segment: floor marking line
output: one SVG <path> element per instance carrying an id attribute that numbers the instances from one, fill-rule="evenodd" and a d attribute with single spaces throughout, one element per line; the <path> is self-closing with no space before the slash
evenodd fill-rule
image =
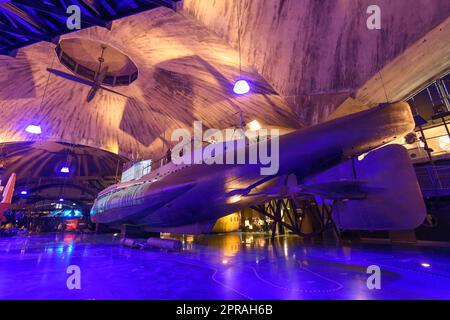
<path id="1" fill-rule="evenodd" d="M 211 277 L 212 280 L 221 286 L 227 289 L 231 290 L 236 293 L 244 297 L 249 300 L 254 300 L 253 298 L 221 282 L 215 278 L 216 274 L 220 271 L 216 268 L 207 266 L 199 265 L 197 265 L 192 263 L 180 261 L 176 261 L 179 263 L 189 265 L 196 267 L 200 267 L 206 269 L 214 271 L 214 272 Z"/>
<path id="2" fill-rule="evenodd" d="M 339 286 L 337 287 L 339 288 L 331 289 L 325 289 L 327 290 L 321 289 L 291 289 L 284 287 L 280 286 L 265 279 L 260 276 L 257 271 L 254 267 L 250 267 L 253 271 L 257 278 L 261 281 L 271 286 L 284 290 L 293 292 L 308 293 L 329 293 L 337 291 L 343 288 L 343 285 L 342 285 L 324 277 L 317 274 L 316 273 L 315 275 L 323 279 L 331 282 Z M 306 269 L 304 270 L 314 274 L 312 271 Z"/>

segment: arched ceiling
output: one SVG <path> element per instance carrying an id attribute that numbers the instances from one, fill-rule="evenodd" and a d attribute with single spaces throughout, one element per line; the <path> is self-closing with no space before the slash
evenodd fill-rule
<path id="1" fill-rule="evenodd" d="M 181 127 L 191 128 L 193 120 L 203 120 L 206 127 L 223 128 L 239 124 L 238 112 L 242 111 L 246 121 L 257 120 L 266 125 L 296 128 L 322 121 L 339 107 L 336 114 L 343 114 L 384 101 L 384 94 L 378 74 L 382 70 L 391 99 L 399 99 L 435 73 L 449 65 L 444 59 L 449 48 L 448 31 L 449 4 L 447 0 L 418 0 L 412 7 L 409 0 L 381 0 L 377 3 L 382 9 L 382 30 L 368 31 L 366 25 L 368 0 L 323 2 L 312 0 L 261 0 L 257 1 L 243 0 L 184 0 L 184 7 L 178 13 L 164 7 L 114 21 L 112 29 L 93 27 L 66 35 L 62 39 L 82 38 L 106 43 L 128 55 L 139 69 L 139 78 L 128 87 L 114 88 L 131 98 L 100 91 L 90 104 L 84 102 L 90 88 L 50 74 L 45 69 L 51 67 L 64 72 L 71 72 L 54 59 L 54 43 L 43 42 L 21 49 L 15 58 L 0 56 L 0 141 L 33 141 L 37 137 L 24 132 L 28 124 L 39 124 L 44 132 L 38 140 L 68 142 L 100 148 L 129 157 L 158 158 L 165 154 L 173 129 Z M 237 4 L 241 4 L 243 76 L 254 81 L 254 90 L 249 96 L 237 97 L 231 91 L 232 83 L 240 77 L 237 38 Z M 117 0 L 97 0 L 93 2 L 113 2 L 118 5 Z"/>
<path id="2" fill-rule="evenodd" d="M 84 146 L 52 142 L 14 142 L 0 144 L 0 156 L 5 164 L 5 177 L 9 177 L 10 173 L 17 173 L 17 181 L 35 180 L 40 178 L 59 177 L 110 177 L 115 175 L 118 170 L 120 174 L 121 168 L 117 170 L 118 162 L 120 167 L 126 159 L 122 158 L 118 158 L 118 156 L 108 152 Z M 64 166 L 70 166 L 70 174 L 61 174 L 60 169 Z"/>
<path id="3" fill-rule="evenodd" d="M 366 103 L 376 98 L 378 103 L 385 101 L 384 94 L 378 83 L 370 82 L 382 68 L 393 62 L 409 48 L 416 45 L 424 38 L 430 40 L 427 34 L 444 23 L 450 17 L 450 2 L 446 0 L 357 0 L 256 0 L 184 0 L 184 10 L 233 46 L 238 48 L 238 15 L 242 24 L 241 45 L 243 58 L 246 63 L 253 66 L 287 101 L 295 113 L 307 125 L 315 124 L 324 120 L 349 97 L 361 96 L 361 90 L 373 95 L 373 99 L 359 99 L 355 103 Z M 426 48 L 415 55 L 408 54 L 405 61 L 406 70 L 397 69 L 392 74 L 384 74 L 388 80 L 398 78 L 398 83 L 392 85 L 391 97 L 400 97 L 396 91 L 402 81 L 401 92 L 413 90 L 422 79 L 432 71 L 438 71 L 439 67 L 448 60 L 447 50 L 450 39 L 447 31 L 441 32 L 441 36 L 434 34 L 433 39 L 441 38 L 444 43 L 421 45 L 419 49 Z M 370 5 L 379 5 L 381 12 L 381 30 L 371 30 L 367 29 L 367 10 Z M 401 77 L 405 71 L 408 77 Z"/>
<path id="4" fill-rule="evenodd" d="M 100 91 L 91 103 L 85 103 L 90 87 L 47 73 L 46 69 L 50 67 L 65 72 L 69 72 L 55 57 L 55 44 L 41 42 L 20 50 L 15 58 L 0 56 L 0 142 L 17 141 L 35 141 L 37 136 L 26 133 L 25 128 L 30 124 L 39 124 L 44 132 L 37 138 L 41 141 L 52 141 L 72 143 L 99 148 L 129 157 L 135 156 L 157 158 L 163 155 L 170 142 L 170 135 L 175 128 L 192 128 L 193 120 L 203 120 L 205 126 L 221 129 L 239 124 L 239 117 L 236 113 L 242 111 L 246 121 L 258 119 L 261 123 L 289 128 L 297 128 L 301 125 L 283 98 L 252 68 L 243 66 L 243 76 L 253 81 L 253 92 L 247 96 L 237 97 L 232 92 L 232 83 L 240 77 L 238 52 L 213 33 L 189 17 L 165 8 L 160 8 L 115 21 L 111 31 L 101 27 L 94 27 L 66 35 L 62 39 L 78 37 L 103 42 L 123 52 L 130 57 L 139 69 L 139 78 L 129 86 L 114 88 L 131 98 Z"/>
<path id="5" fill-rule="evenodd" d="M 87 204 L 91 203 L 99 192 L 116 181 L 116 175 L 120 174 L 122 165 L 127 160 L 112 153 L 98 149 L 84 146 L 52 142 L 40 142 L 13 142 L 0 144 L 0 157 L 2 164 L 2 170 L 0 170 L 0 179 L 6 180 L 12 173 L 16 173 L 17 177 L 14 202 L 20 199 L 24 202 L 30 203 L 47 199 L 55 201 L 62 197 L 67 200 Z M 61 168 L 66 166 L 70 168 L 68 173 L 62 173 Z M 28 192 L 25 197 L 19 193 L 24 190 Z"/>

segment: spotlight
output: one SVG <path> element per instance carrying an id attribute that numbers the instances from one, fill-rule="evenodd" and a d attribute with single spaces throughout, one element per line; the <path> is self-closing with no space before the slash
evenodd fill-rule
<path id="1" fill-rule="evenodd" d="M 233 89 L 234 93 L 241 95 L 248 93 L 250 91 L 250 87 L 247 81 L 245 80 L 238 80 L 235 84 Z"/>
<path id="2" fill-rule="evenodd" d="M 65 200 L 62 198 L 60 198 L 59 201 L 62 202 Z"/>
<path id="3" fill-rule="evenodd" d="M 421 266 L 425 268 L 428 268 L 432 266 L 428 263 L 421 263 Z"/>
<path id="4" fill-rule="evenodd" d="M 227 202 L 230 204 L 239 203 L 237 202 L 241 201 L 242 197 L 239 195 L 233 195 L 235 196 L 231 196 L 228 200 Z"/>
<path id="5" fill-rule="evenodd" d="M 249 123 L 248 124 L 249 129 L 252 131 L 257 131 L 261 129 L 262 128 L 260 124 L 257 120 L 254 120 Z"/>
<path id="6" fill-rule="evenodd" d="M 369 153 L 365 153 L 363 154 L 358 156 L 358 161 L 360 161 L 364 160 L 364 159 L 368 154 Z"/>
<path id="7" fill-rule="evenodd" d="M 70 173 L 70 168 L 66 166 L 65 166 L 61 168 L 60 172 L 63 173 Z"/>
<path id="8" fill-rule="evenodd" d="M 41 127 L 38 125 L 28 125 L 25 130 L 27 132 L 33 134 L 37 134 L 37 135 L 42 133 Z"/>
<path id="9" fill-rule="evenodd" d="M 29 193 L 25 190 L 24 190 L 19 193 L 22 195 L 26 195 Z"/>

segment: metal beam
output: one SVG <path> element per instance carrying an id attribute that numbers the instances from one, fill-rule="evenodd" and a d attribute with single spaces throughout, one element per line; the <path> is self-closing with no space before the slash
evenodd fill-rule
<path id="1" fill-rule="evenodd" d="M 55 188 L 59 188 L 64 187 L 64 189 L 69 189 L 71 188 L 76 189 L 82 192 L 86 193 L 94 199 L 97 195 L 99 191 L 99 190 L 87 187 L 87 186 L 79 184 L 73 183 L 72 181 L 63 185 L 64 184 L 58 183 L 53 183 L 49 182 L 45 184 L 33 186 L 29 186 L 27 191 L 31 194 L 35 194 L 41 192 L 42 190 Z"/>
<path id="2" fill-rule="evenodd" d="M 14 46 L 15 44 L 14 40 L 11 40 L 10 37 L 6 36 L 2 36 L 4 37 L 0 37 L 0 45 L 4 51 Z M 1 33 L 1 29 L 0 31 Z"/>
<path id="3" fill-rule="evenodd" d="M 43 24 L 41 20 L 37 19 L 31 15 L 27 11 L 22 9 L 15 4 L 11 2 L 8 2 L 4 4 L 3 3 L 2 7 L 15 16 L 15 20 L 19 20 L 16 18 L 18 18 L 23 21 L 30 26 L 33 26 L 35 29 L 40 30 L 44 32 L 46 31 L 42 26 Z"/>
<path id="4" fill-rule="evenodd" d="M 30 33 L 22 30 L 18 28 L 13 28 L 3 24 L 1 25 L 0 26 L 0 32 L 6 33 L 11 35 L 25 37 L 34 40 L 52 42 L 52 37 L 45 35 L 39 35 Z"/>
<path id="5" fill-rule="evenodd" d="M 0 4 L 2 11 L 0 18 L 0 37 L 12 39 L 10 45 L 6 40 L 4 46 L 0 48 L 0 55 L 4 55 L 13 56 L 17 53 L 16 49 L 42 41 L 57 43 L 58 39 L 54 37 L 71 32 L 66 27 L 65 22 L 68 16 L 65 8 L 68 2 L 57 0 L 48 1 L 24 0 L 0 0 Z M 83 27 L 99 26 L 111 30 L 112 28 L 112 21 L 149 10 L 157 8 L 162 6 L 176 10 L 182 7 L 183 0 L 142 0 L 133 2 L 136 6 L 130 5 L 118 8 L 114 6 L 119 0 L 112 1 L 108 0 L 77 0 L 72 3 L 80 5 L 83 9 L 81 20 Z M 111 4 L 107 10 L 103 10 L 107 3 Z"/>
<path id="6" fill-rule="evenodd" d="M 0 51 L 0 55 L 5 56 L 7 56 L 15 58 L 17 55 L 19 51 L 19 49 L 12 49 L 14 50 L 6 51 Z"/>

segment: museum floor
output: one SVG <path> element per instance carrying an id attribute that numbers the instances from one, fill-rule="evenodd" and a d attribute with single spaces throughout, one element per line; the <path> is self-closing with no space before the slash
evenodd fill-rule
<path id="1" fill-rule="evenodd" d="M 229 234 L 185 238 L 185 250 L 180 253 L 169 253 L 158 250 L 136 250 L 123 247 L 109 235 L 85 235 L 65 234 L 37 235 L 26 237 L 0 238 L 0 300 L 9 299 L 450 299 L 450 248 L 410 247 L 379 245 L 356 245 L 344 247 L 304 244 L 296 237 L 283 237 L 276 239 L 276 246 L 270 245 L 270 237 L 262 235 L 233 233 Z M 366 283 L 369 276 L 366 268 L 371 265 L 378 265 L 381 269 L 381 290 L 369 290 Z M 68 278 L 67 269 L 69 265 L 78 265 L 81 271 L 81 289 L 68 290 L 66 283 Z"/>

